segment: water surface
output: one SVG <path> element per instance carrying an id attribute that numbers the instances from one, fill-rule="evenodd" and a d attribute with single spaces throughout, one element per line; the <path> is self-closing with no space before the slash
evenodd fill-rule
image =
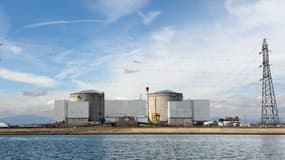
<path id="1" fill-rule="evenodd" d="M 271 160 L 285 159 L 285 136 L 273 135 L 272 136 L 268 135 L 67 135 L 31 136 L 28 135 L 24 136 L 0 136 L 0 160 L 11 159 L 77 159 L 150 159 L 232 159 L 273 159 Z"/>

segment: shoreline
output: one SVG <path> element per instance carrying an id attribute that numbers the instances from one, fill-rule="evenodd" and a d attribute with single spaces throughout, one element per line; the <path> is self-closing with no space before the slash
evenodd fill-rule
<path id="1" fill-rule="evenodd" d="M 182 127 L 178 128 L 174 127 L 164 127 L 142 128 L 144 127 L 136 128 L 124 128 L 110 127 L 112 128 L 104 127 L 100 128 L 90 127 L 84 128 L 0 128 L 0 135 L 101 135 L 124 134 L 138 134 L 136 135 L 143 134 L 193 134 L 224 135 L 285 135 L 285 128 L 208 128 L 188 127 L 190 128 Z"/>

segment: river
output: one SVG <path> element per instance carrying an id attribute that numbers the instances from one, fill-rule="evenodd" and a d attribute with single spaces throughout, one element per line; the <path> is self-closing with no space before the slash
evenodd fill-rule
<path id="1" fill-rule="evenodd" d="M 279 135 L 41 135 L 27 135 L 23 136 L 0 136 L 0 160 L 11 159 L 32 159 L 36 160 L 43 159 L 43 160 L 50 159 L 77 159 L 75 160 L 84 159 L 149 159 L 218 159 L 216 160 L 225 159 L 273 159 L 271 160 L 285 159 L 285 136 Z"/>

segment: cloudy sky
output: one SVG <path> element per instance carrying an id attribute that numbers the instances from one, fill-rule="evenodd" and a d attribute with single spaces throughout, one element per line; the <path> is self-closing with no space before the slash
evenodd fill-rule
<path id="1" fill-rule="evenodd" d="M 47 1 L 29 0 L 22 1 L 12 0 L 0 0 L 0 116 L 4 117 L 25 114 L 36 114 L 50 117 L 53 109 L 49 103 L 54 99 L 68 98 L 68 93 L 88 89 L 103 90 L 107 99 L 137 99 L 141 95 L 145 96 L 145 87 L 149 86 L 151 91 L 169 89 L 184 93 L 184 98 L 206 98 L 211 100 L 211 117 L 233 116 L 237 115 L 243 118 L 256 120 L 260 119 L 261 77 L 261 57 L 258 53 L 261 49 L 262 39 L 266 37 L 271 51 L 270 56 L 273 77 L 281 120 L 285 119 L 285 69 L 285 9 L 285 0 L 279 0 L 182 0 L 178 1 L 166 0 L 51 0 Z"/>

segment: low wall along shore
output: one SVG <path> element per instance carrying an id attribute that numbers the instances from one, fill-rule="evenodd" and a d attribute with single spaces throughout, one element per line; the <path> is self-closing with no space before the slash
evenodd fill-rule
<path id="1" fill-rule="evenodd" d="M 0 135 L 67 135 L 72 134 L 70 135 L 87 134 L 242 134 L 265 135 L 285 135 L 285 128 L 192 128 L 194 127 L 188 128 L 162 127 L 152 128 L 113 128 L 109 128 L 105 127 L 101 128 L 95 128 L 91 127 L 89 128 L 0 128 Z"/>

